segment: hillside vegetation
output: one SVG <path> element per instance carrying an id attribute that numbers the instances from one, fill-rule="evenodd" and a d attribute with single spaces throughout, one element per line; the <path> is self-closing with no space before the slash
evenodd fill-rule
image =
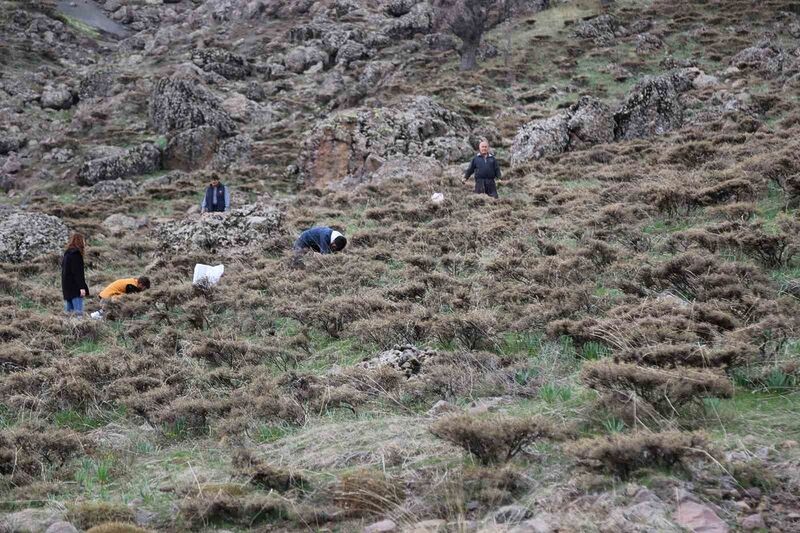
<path id="1" fill-rule="evenodd" d="M 484 36 L 476 71 L 460 72 L 456 37 L 434 31 L 428 2 L 363 0 L 107 0 L 98 12 L 130 33 L 117 37 L 58 11 L 54 2 L 0 1 L 0 317 L 0 531 L 39 531 L 71 525 L 81 531 L 625 531 L 797 531 L 800 527 L 800 69 L 800 4 L 786 1 L 534 1 Z M 115 279 L 147 274 L 153 288 L 106 304 L 104 320 L 64 316 L 58 265 L 69 231 L 87 235 L 88 312 L 101 308 L 95 294 Z M 497 200 L 474 193 L 459 180 L 480 138 L 488 139 L 504 171 Z M 301 269 L 290 264 L 292 243 L 302 229 L 327 224 L 348 235 L 343 253 L 305 255 Z M 198 207 L 211 170 L 232 188 L 232 212 L 201 215 Z M 196 263 L 226 265 L 219 285 L 192 286 Z"/>

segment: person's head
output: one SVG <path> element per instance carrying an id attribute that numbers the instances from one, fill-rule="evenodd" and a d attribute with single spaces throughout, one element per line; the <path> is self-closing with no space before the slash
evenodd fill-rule
<path id="1" fill-rule="evenodd" d="M 142 276 L 137 278 L 137 286 L 142 290 L 149 289 L 151 285 L 149 278 L 145 276 Z"/>
<path id="2" fill-rule="evenodd" d="M 347 239 L 343 235 L 339 235 L 332 241 L 330 246 L 332 251 L 337 252 L 343 250 L 347 244 Z"/>
<path id="3" fill-rule="evenodd" d="M 75 233 L 71 235 L 71 236 L 66 246 L 65 250 L 73 249 L 77 249 L 83 256 L 84 254 L 86 245 L 84 236 L 79 233 Z"/>
<path id="4" fill-rule="evenodd" d="M 489 153 L 489 145 L 488 140 L 485 139 L 481 139 L 479 143 L 479 153 L 484 156 L 488 155 Z"/>
<path id="5" fill-rule="evenodd" d="M 220 184 L 220 178 L 218 174 L 214 172 L 209 175 L 209 181 L 211 186 L 214 187 L 218 187 Z"/>

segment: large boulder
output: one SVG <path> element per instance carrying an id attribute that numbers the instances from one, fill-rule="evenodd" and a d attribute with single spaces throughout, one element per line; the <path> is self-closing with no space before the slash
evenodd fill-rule
<path id="1" fill-rule="evenodd" d="M 257 248 L 265 243 L 266 239 L 276 235 L 280 230 L 282 222 L 281 213 L 274 207 L 261 204 L 249 204 L 225 213 L 210 213 L 180 220 L 171 221 L 158 225 L 155 231 L 155 235 L 163 250 L 181 251 L 196 250 L 210 252 L 232 253 Z"/>
<path id="2" fill-rule="evenodd" d="M 213 158 L 218 146 L 219 140 L 217 131 L 214 127 L 205 125 L 183 131 L 178 133 L 170 139 L 164 153 L 164 167 L 168 169 L 177 169 L 189 171 L 205 167 Z"/>
<path id="3" fill-rule="evenodd" d="M 163 133 L 206 125 L 214 127 L 221 137 L 233 136 L 237 130 L 233 120 L 222 107 L 219 100 L 198 80 L 178 76 L 170 78 L 161 78 L 155 83 L 150 97 L 149 110 L 150 121 L 156 131 Z"/>
<path id="4" fill-rule="evenodd" d="M 402 107 L 382 108 L 360 108 L 339 112 L 316 125 L 307 137 L 297 163 L 301 179 L 308 184 L 321 185 L 334 184 L 345 178 L 363 181 L 379 168 L 381 161 L 396 155 L 431 156 L 445 163 L 463 160 L 473 153 L 468 141 L 470 132 L 466 123 L 460 115 L 443 107 L 428 97 L 418 96 Z"/>
<path id="5" fill-rule="evenodd" d="M 6 155 L 11 152 L 16 152 L 26 145 L 27 139 L 18 129 L 4 129 L 0 131 L 0 155 Z"/>
<path id="6" fill-rule="evenodd" d="M 137 218 L 123 214 L 118 213 L 107 216 L 101 225 L 113 235 L 121 235 L 128 234 L 141 228 L 147 226 L 149 220 L 145 217 Z"/>
<path id="7" fill-rule="evenodd" d="M 300 46 L 291 50 L 284 58 L 284 65 L 288 71 L 298 74 L 304 72 L 313 66 L 318 65 L 320 69 L 327 62 L 328 58 L 326 53 L 312 46 Z"/>
<path id="8" fill-rule="evenodd" d="M 618 21 L 613 15 L 605 14 L 579 22 L 575 28 L 575 36 L 592 40 L 595 44 L 602 45 L 607 45 L 612 43 L 615 39 L 626 35 L 627 31 Z"/>
<path id="9" fill-rule="evenodd" d="M 539 159 L 547 155 L 556 154 L 597 144 L 614 141 L 615 120 L 611 109 L 601 101 L 585 95 L 575 104 L 566 110 L 548 118 L 535 120 L 520 128 L 512 143 L 511 152 L 511 163 L 515 165 L 531 160 Z"/>
<path id="10" fill-rule="evenodd" d="M 160 149 L 151 143 L 144 143 L 136 147 L 121 152 L 123 153 L 86 161 L 77 174 L 77 183 L 81 185 L 92 185 L 101 181 L 118 179 L 133 176 L 148 174 L 161 169 L 162 155 Z"/>
<path id="11" fill-rule="evenodd" d="M 9 208 L 0 209 L 0 262 L 17 263 L 33 259 L 44 254 L 57 253 L 63 250 L 69 236 L 69 230 L 62 220 L 54 216 L 40 213 L 22 211 Z"/>
<path id="12" fill-rule="evenodd" d="M 78 93 L 80 100 L 86 100 L 96 98 L 102 98 L 111 96 L 113 92 L 114 82 L 117 75 L 115 72 L 104 68 L 100 68 L 92 71 L 82 78 L 79 85 Z"/>
<path id="13" fill-rule="evenodd" d="M 68 109 L 74 104 L 75 98 L 71 91 L 65 85 L 60 85 L 56 86 L 48 86 L 43 90 L 40 101 L 42 108 L 48 108 L 57 110 Z"/>
<path id="14" fill-rule="evenodd" d="M 680 97 L 682 93 L 692 88 L 693 79 L 701 72 L 697 69 L 688 68 L 672 71 L 656 77 L 648 76 L 638 83 L 628 94 L 624 102 L 614 115 L 616 123 L 615 138 L 623 140 L 661 135 L 681 126 L 683 122 L 684 105 Z"/>
<path id="15" fill-rule="evenodd" d="M 409 39 L 418 34 L 427 34 L 432 32 L 434 12 L 431 6 L 428 2 L 422 2 L 414 5 L 404 14 L 396 18 L 389 19 L 384 25 L 382 33 L 394 39 Z"/>
<path id="16" fill-rule="evenodd" d="M 252 66 L 242 57 L 221 48 L 211 48 L 197 49 L 192 54 L 192 62 L 199 67 L 208 72 L 214 72 L 230 80 L 240 80 L 245 78 L 252 73 Z"/>
<path id="17" fill-rule="evenodd" d="M 248 163 L 251 157 L 253 143 L 251 137 L 244 135 L 238 135 L 221 142 L 212 161 L 212 167 L 218 170 L 228 170 L 234 166 Z"/>

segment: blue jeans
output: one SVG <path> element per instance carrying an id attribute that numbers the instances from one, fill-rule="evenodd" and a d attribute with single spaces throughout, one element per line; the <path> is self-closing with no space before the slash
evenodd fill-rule
<path id="1" fill-rule="evenodd" d="M 79 315 L 83 313 L 83 297 L 77 297 L 69 300 L 65 300 L 64 308 L 67 313 L 73 312 Z"/>

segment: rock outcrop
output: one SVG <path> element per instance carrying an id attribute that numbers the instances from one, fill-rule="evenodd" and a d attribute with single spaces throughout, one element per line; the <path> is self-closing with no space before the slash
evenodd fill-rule
<path id="1" fill-rule="evenodd" d="M 179 132 L 170 139 L 164 153 L 164 166 L 168 169 L 176 169 L 190 171 L 204 167 L 214 158 L 219 142 L 217 131 L 213 126 L 205 125 Z"/>
<path id="2" fill-rule="evenodd" d="M 160 78 L 155 84 L 150 97 L 149 108 L 150 121 L 154 129 L 160 133 L 164 133 L 207 125 L 215 128 L 220 136 L 225 137 L 235 135 L 236 127 L 233 120 L 222 107 L 220 101 L 198 80 L 188 79 L 180 77 Z"/>
<path id="3" fill-rule="evenodd" d="M 343 179 L 363 181 L 369 178 L 381 165 L 382 160 L 395 155 L 431 156 L 445 163 L 464 160 L 473 153 L 468 141 L 470 131 L 464 119 L 459 115 L 443 107 L 428 97 L 418 96 L 405 107 L 383 108 L 363 108 L 340 112 L 319 124 L 309 133 L 298 161 L 299 174 L 306 184 L 322 185 L 335 184 Z"/>
<path id="4" fill-rule="evenodd" d="M 281 213 L 274 207 L 261 204 L 249 204 L 225 213 L 210 213 L 190 218 L 165 222 L 156 228 L 155 235 L 164 250 L 183 251 L 191 250 L 216 251 L 223 253 L 233 253 L 243 250 L 257 248 L 280 230 L 282 222 Z"/>
<path id="5" fill-rule="evenodd" d="M 241 80 L 252 74 L 252 67 L 244 58 L 240 56 L 219 48 L 205 48 L 193 51 L 192 56 L 192 62 L 197 66 L 208 72 L 214 72 L 230 80 Z"/>
<path id="6" fill-rule="evenodd" d="M 400 345 L 380 353 L 373 358 L 358 364 L 360 368 L 368 368 L 391 367 L 398 371 L 403 373 L 408 377 L 418 373 L 421 369 L 424 362 L 428 359 L 436 356 L 436 351 L 431 349 L 420 349 L 412 345 Z"/>
<path id="7" fill-rule="evenodd" d="M 118 199 L 120 200 L 137 193 L 137 186 L 133 181 L 121 179 L 98 182 L 86 189 L 81 191 L 79 198 L 84 201 L 91 200 L 103 200 Z"/>
<path id="8" fill-rule="evenodd" d="M 62 220 L 57 217 L 41 213 L 22 211 L 6 207 L 0 210 L 0 262 L 17 263 L 33 259 L 44 254 L 57 253 L 63 250 L 69 236 L 69 230 Z"/>
<path id="9" fill-rule="evenodd" d="M 87 161 L 83 165 L 77 174 L 77 183 L 81 185 L 93 185 L 104 180 L 114 180 L 151 173 L 161 169 L 162 155 L 160 149 L 151 143 L 144 143 L 136 147 L 121 152 L 121 153 Z"/>

